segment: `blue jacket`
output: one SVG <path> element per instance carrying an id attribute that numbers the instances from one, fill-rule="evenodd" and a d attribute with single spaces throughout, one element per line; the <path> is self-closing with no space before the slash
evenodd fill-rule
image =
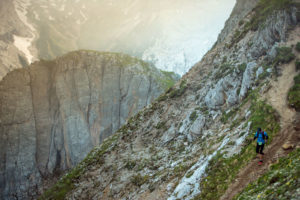
<path id="1" fill-rule="evenodd" d="M 265 144 L 265 140 L 269 139 L 268 138 L 268 136 L 266 132 L 262 131 L 262 132 L 258 134 L 258 132 L 255 133 L 254 140 L 257 138 L 257 143 L 262 142 L 262 144 Z M 264 133 L 264 138 L 263 136 Z"/>

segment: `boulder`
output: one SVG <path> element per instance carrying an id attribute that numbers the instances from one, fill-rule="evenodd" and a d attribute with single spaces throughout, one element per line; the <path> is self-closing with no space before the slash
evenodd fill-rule
<path id="1" fill-rule="evenodd" d="M 289 143 L 286 143 L 282 145 L 282 149 L 287 150 L 295 148 L 294 147 L 294 145 Z"/>
<path id="2" fill-rule="evenodd" d="M 200 135 L 202 134 L 202 131 L 205 125 L 205 123 L 206 121 L 204 116 L 200 115 L 199 115 L 197 119 L 195 120 L 190 128 L 190 134 L 199 136 Z"/>
<path id="3" fill-rule="evenodd" d="M 239 98 L 242 99 L 245 97 L 248 91 L 251 87 L 253 83 L 254 75 L 253 76 L 254 69 L 257 65 L 256 62 L 250 62 L 249 64 L 248 62 L 246 69 L 243 74 L 243 77 L 240 91 Z"/>

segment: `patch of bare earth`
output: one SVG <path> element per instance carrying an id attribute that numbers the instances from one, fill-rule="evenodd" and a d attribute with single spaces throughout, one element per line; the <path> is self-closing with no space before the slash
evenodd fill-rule
<path id="1" fill-rule="evenodd" d="M 159 200 L 166 199 L 168 198 L 167 193 L 164 188 L 168 187 L 164 184 L 162 185 L 152 192 L 148 191 L 147 191 L 141 195 L 138 199 L 139 200 Z"/>

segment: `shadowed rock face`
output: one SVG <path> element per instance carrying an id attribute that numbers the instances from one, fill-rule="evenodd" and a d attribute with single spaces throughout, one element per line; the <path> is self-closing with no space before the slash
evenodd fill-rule
<path id="1" fill-rule="evenodd" d="M 8 74 L 0 84 L 0 185 L 2 197 L 10 199 L 14 197 L 25 198 L 35 194 L 36 188 L 40 188 L 42 180 L 53 173 L 65 170 L 73 166 L 83 159 L 92 148 L 120 127 L 127 119 L 152 101 L 165 89 L 161 80 L 165 80 L 165 75 L 158 70 L 147 64 L 134 58 L 121 54 L 90 52 L 92 51 L 80 51 L 71 53 L 53 61 L 43 61 L 32 64 L 29 68 L 16 70 Z"/>

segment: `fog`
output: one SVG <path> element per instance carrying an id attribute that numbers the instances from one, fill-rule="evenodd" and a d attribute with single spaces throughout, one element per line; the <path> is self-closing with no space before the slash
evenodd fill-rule
<path id="1" fill-rule="evenodd" d="M 216 40 L 219 33 L 223 27 L 226 20 L 229 16 L 236 0 L 131 0 L 52 0 L 48 1 L 34 0 L 48 5 L 41 7 L 47 11 L 42 11 L 38 14 L 47 16 L 52 23 L 56 22 L 68 24 L 73 23 L 72 28 L 80 31 L 76 40 L 78 48 L 85 49 L 91 49 L 103 51 L 113 51 L 126 53 L 154 63 L 158 67 L 165 70 L 172 71 L 182 75 L 208 51 Z"/>

